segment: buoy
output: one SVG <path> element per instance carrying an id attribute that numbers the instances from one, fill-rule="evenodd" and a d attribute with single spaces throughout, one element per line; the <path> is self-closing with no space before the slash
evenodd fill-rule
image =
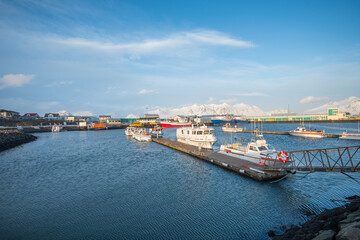
<path id="1" fill-rule="evenodd" d="M 286 163 L 289 159 L 288 153 L 284 151 L 281 151 L 278 156 L 280 161 L 284 163 Z M 285 158 L 282 156 L 285 155 Z"/>

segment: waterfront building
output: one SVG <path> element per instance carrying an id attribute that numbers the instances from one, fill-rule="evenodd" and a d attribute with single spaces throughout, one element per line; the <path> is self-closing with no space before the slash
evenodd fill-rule
<path id="1" fill-rule="evenodd" d="M 99 121 L 102 122 L 107 122 L 108 119 L 111 119 L 111 115 L 99 115 Z"/>
<path id="2" fill-rule="evenodd" d="M 73 116 L 65 116 L 65 121 L 68 122 L 75 122 L 75 117 Z"/>
<path id="3" fill-rule="evenodd" d="M 316 121 L 337 120 L 346 120 L 350 119 L 350 114 L 345 112 L 341 112 L 338 108 L 328 108 L 328 110 L 327 114 L 298 114 L 294 113 L 278 114 L 273 114 L 269 116 L 258 116 L 248 117 L 249 122 L 250 121 L 263 121 L 267 122 L 278 121 Z"/>
<path id="4" fill-rule="evenodd" d="M 106 122 L 108 126 L 118 126 L 123 124 L 122 119 L 118 118 L 111 118 L 106 120 L 108 121 Z"/>
<path id="5" fill-rule="evenodd" d="M 20 117 L 20 113 L 15 111 L 5 110 L 6 109 L 1 109 L 0 112 L 0 116 L 4 118 L 14 118 L 12 119 Z"/>
<path id="6" fill-rule="evenodd" d="M 45 113 L 44 118 L 48 120 L 61 120 L 61 117 L 59 113 Z"/>
<path id="7" fill-rule="evenodd" d="M 23 116 L 24 119 L 38 119 L 41 117 L 36 113 L 25 113 Z"/>

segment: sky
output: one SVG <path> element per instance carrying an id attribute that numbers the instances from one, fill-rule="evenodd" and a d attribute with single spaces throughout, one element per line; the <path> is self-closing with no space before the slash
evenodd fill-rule
<path id="1" fill-rule="evenodd" d="M 23 114 L 27 112 L 43 113 L 64 110 L 80 115 L 93 114 L 110 114 L 115 117 L 122 117 L 131 113 L 138 115 L 158 107 L 175 108 L 195 104 L 236 104 L 243 103 L 260 107 L 264 111 L 290 107 L 291 111 L 299 113 L 330 101 L 337 101 L 353 96 L 359 97 L 360 83 L 360 1 L 327 1 L 233 0 L 212 1 L 204 0 L 133 0 L 129 1 L 113 0 L 81 0 L 48 0 L 0 0 L 0 108 L 18 111 Z"/>

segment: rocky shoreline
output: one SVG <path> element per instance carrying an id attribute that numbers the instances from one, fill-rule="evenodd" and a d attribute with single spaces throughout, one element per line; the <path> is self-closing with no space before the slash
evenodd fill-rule
<path id="1" fill-rule="evenodd" d="M 360 196 L 352 196 L 354 197 L 349 197 L 346 205 L 332 209 L 326 210 L 303 224 L 301 227 L 297 226 L 294 226 L 287 230 L 283 235 L 275 236 L 274 231 L 269 231 L 267 234 L 275 240 L 295 239 L 299 240 L 303 239 L 324 240 L 330 240 L 334 239 L 339 240 L 360 240 Z"/>
<path id="2" fill-rule="evenodd" d="M 20 145 L 26 143 L 33 141 L 37 139 L 37 137 L 30 134 L 27 134 L 22 132 L 18 130 L 2 130 L 4 129 L 0 130 L 0 152 L 6 150 Z"/>

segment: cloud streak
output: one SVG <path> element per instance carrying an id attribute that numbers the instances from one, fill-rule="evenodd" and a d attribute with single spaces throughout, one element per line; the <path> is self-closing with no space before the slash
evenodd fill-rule
<path id="1" fill-rule="evenodd" d="M 155 90 L 145 89 L 141 89 L 138 93 L 138 95 L 143 95 L 151 93 L 156 93 L 156 91 Z"/>
<path id="2" fill-rule="evenodd" d="M 61 81 L 57 82 L 53 82 L 49 84 L 45 85 L 45 87 L 53 87 L 61 85 L 70 85 L 74 82 L 70 81 Z"/>
<path id="3" fill-rule="evenodd" d="M 317 97 L 309 96 L 307 97 L 306 97 L 300 100 L 299 103 L 304 104 L 308 103 L 312 103 L 324 101 L 328 101 L 331 99 L 327 97 Z"/>
<path id="4" fill-rule="evenodd" d="M 206 30 L 197 30 L 199 31 L 185 32 L 181 32 L 170 35 L 164 38 L 152 39 L 146 39 L 139 42 L 117 43 L 109 41 L 98 41 L 82 38 L 60 38 L 50 39 L 51 41 L 74 47 L 87 48 L 103 51 L 116 51 L 126 53 L 140 53 L 144 54 L 146 53 L 163 52 L 175 48 L 191 46 L 206 46 L 204 45 L 221 46 L 244 48 L 250 48 L 255 46 L 253 43 L 234 38 L 222 32 Z"/>
<path id="5" fill-rule="evenodd" d="M 20 87 L 30 82 L 35 76 L 35 75 L 16 74 L 7 74 L 9 75 L 4 75 L 4 76 L 0 78 L 0 90 L 11 87 Z"/>

